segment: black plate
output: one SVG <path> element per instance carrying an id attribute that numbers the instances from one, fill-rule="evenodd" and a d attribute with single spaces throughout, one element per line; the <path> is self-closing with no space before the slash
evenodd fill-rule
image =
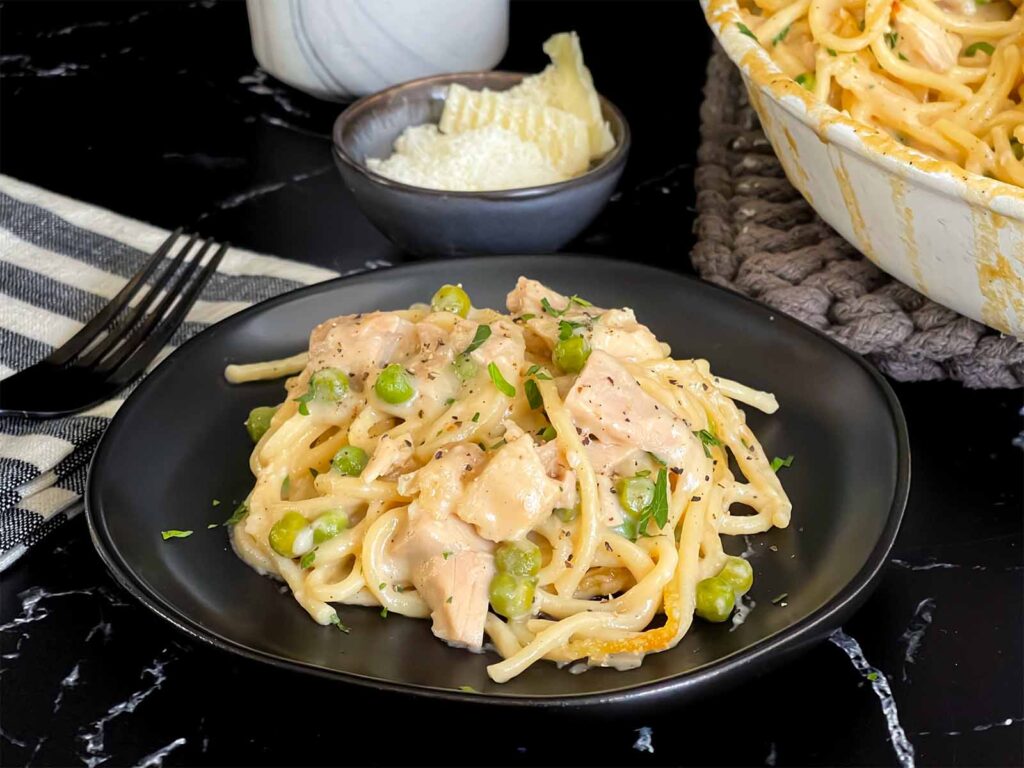
<path id="1" fill-rule="evenodd" d="M 323 283 L 270 300 L 215 325 L 181 347 L 139 386 L 112 421 L 91 464 L 86 509 L 95 546 L 118 580 L 148 607 L 190 635 L 245 656 L 346 681 L 434 696 L 511 704 L 570 705 L 655 698 L 663 694 L 693 695 L 755 671 L 834 629 L 859 605 L 876 579 L 894 541 L 906 501 L 909 482 L 909 450 L 903 414 L 888 384 L 858 357 L 808 327 L 736 295 L 686 277 L 625 262 L 560 255 L 556 257 L 494 257 L 420 264 Z M 276 581 L 259 576 L 232 554 L 224 528 L 206 529 L 209 523 L 222 521 L 252 486 L 247 461 L 252 446 L 241 424 L 250 408 L 282 399 L 282 382 L 230 386 L 222 376 L 225 363 L 281 357 L 305 348 L 310 328 L 325 318 L 346 313 L 403 307 L 427 299 L 441 283 L 461 281 L 478 306 L 499 307 L 520 273 L 605 306 L 634 306 L 640 319 L 671 344 L 677 357 L 705 357 L 717 373 L 775 393 L 782 409 L 771 418 L 747 408 L 749 421 L 770 455 L 796 455 L 782 479 L 794 505 L 792 526 L 752 538 L 756 607 L 739 627 L 697 623 L 676 649 L 647 657 L 641 669 L 623 672 L 596 668 L 576 676 L 543 661 L 504 686 L 489 682 L 484 667 L 498 657 L 451 649 L 431 636 L 428 622 L 393 616 L 383 620 L 373 608 L 341 607 L 350 635 L 316 625 Z M 161 529 L 195 529 L 191 538 L 162 541 Z M 729 540 L 730 551 L 743 551 L 745 541 Z M 771 599 L 788 592 L 783 606 Z M 481 693 L 459 692 L 467 684 Z"/>

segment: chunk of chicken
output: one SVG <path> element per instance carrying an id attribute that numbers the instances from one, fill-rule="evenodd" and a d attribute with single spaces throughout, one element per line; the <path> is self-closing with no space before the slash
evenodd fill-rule
<path id="1" fill-rule="evenodd" d="M 576 483 L 576 473 L 570 469 L 565 458 L 561 453 L 556 441 L 552 440 L 540 446 L 535 450 L 548 476 L 558 483 L 560 492 L 554 501 L 554 508 L 573 509 L 579 502 L 579 496 Z"/>
<path id="2" fill-rule="evenodd" d="M 503 318 L 488 323 L 491 333 L 487 340 L 470 354 L 471 359 L 483 370 L 493 361 L 507 380 L 513 382 L 519 378 L 519 366 L 524 357 L 525 345 L 522 330 L 515 324 Z M 469 347 L 477 333 L 478 324 L 465 322 L 457 324 L 451 335 L 451 344 L 458 353 Z"/>
<path id="3" fill-rule="evenodd" d="M 665 357 L 670 353 L 668 346 L 658 341 L 654 334 L 645 326 L 638 322 L 632 309 L 614 309 L 603 312 L 593 325 L 590 337 L 591 349 L 603 351 L 617 358 L 632 361 L 639 361 Z"/>
<path id="4" fill-rule="evenodd" d="M 365 482 L 371 482 L 392 472 L 399 469 L 411 459 L 413 454 L 413 443 L 411 438 L 405 435 L 392 435 L 388 433 L 383 433 L 361 476 Z"/>
<path id="5" fill-rule="evenodd" d="M 558 482 L 548 477 L 530 435 L 523 434 L 500 448 L 477 477 L 469 485 L 456 511 L 463 520 L 474 525 L 481 536 L 495 542 L 520 538 L 551 513 L 562 491 Z"/>
<path id="6" fill-rule="evenodd" d="M 396 360 L 402 360 L 415 352 L 418 346 L 418 336 L 414 324 L 394 313 L 383 312 L 336 317 L 320 324 L 310 333 L 309 360 L 304 373 L 288 381 L 290 397 L 305 392 L 311 373 L 329 367 L 337 368 L 348 374 L 352 388 L 359 390 L 373 372 Z"/>
<path id="7" fill-rule="evenodd" d="M 419 594 L 431 608 L 432 634 L 452 645 L 478 650 L 482 647 L 485 622 L 489 603 L 489 586 L 495 572 L 494 557 L 490 554 L 466 550 L 450 556 L 437 555 L 425 562 L 414 575 L 413 582 Z"/>
<path id="8" fill-rule="evenodd" d="M 945 11 L 950 12 L 969 17 L 975 15 L 977 11 L 977 0 L 937 0 L 936 4 Z"/>
<path id="9" fill-rule="evenodd" d="M 407 522 L 396 534 L 389 548 L 389 576 L 397 582 L 411 582 L 431 610 L 434 634 L 447 642 L 476 649 L 481 647 L 488 602 L 488 589 L 494 569 L 491 543 L 478 536 L 472 527 L 456 517 L 438 518 L 427 508 L 414 504 L 409 510 Z"/>
<path id="10" fill-rule="evenodd" d="M 403 496 L 416 498 L 413 504 L 420 513 L 439 520 L 448 516 L 459 502 L 464 492 L 466 481 L 484 459 L 484 452 L 477 444 L 461 443 L 449 447 L 440 455 L 415 472 L 400 476 L 398 480 L 398 490 Z"/>
<path id="11" fill-rule="evenodd" d="M 689 425 L 656 402 L 612 356 L 600 351 L 594 351 L 565 399 L 565 403 L 577 427 L 591 433 L 603 443 L 631 446 L 654 454 L 671 467 L 686 467 L 695 451 L 702 450 Z"/>
<path id="12" fill-rule="evenodd" d="M 515 288 L 507 296 L 507 305 L 510 312 L 517 315 L 528 314 L 535 315 L 524 324 L 533 338 L 541 340 L 548 351 L 559 341 L 560 320 L 585 324 L 581 332 L 588 337 L 591 347 L 619 358 L 633 361 L 664 357 L 668 352 L 667 346 L 662 344 L 647 327 L 639 323 L 631 309 L 617 309 L 607 310 L 593 306 L 582 306 L 536 281 L 520 277 Z M 545 311 L 542 302 L 545 298 L 556 311 L 565 313 L 556 317 Z"/>
<path id="13" fill-rule="evenodd" d="M 923 14 L 905 5 L 901 5 L 894 15 L 894 29 L 900 35 L 897 44 L 898 51 L 906 56 L 912 63 L 925 66 L 938 73 L 944 73 L 956 66 L 963 41 L 958 35 L 946 32 L 942 27 Z"/>

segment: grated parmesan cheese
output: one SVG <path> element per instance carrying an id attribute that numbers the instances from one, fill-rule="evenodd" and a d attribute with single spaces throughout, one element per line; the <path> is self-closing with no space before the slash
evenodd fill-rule
<path id="1" fill-rule="evenodd" d="M 386 159 L 367 159 L 369 169 L 392 180 L 409 185 L 447 191 L 481 191 L 520 188 L 553 183 L 565 180 L 567 176 L 559 172 L 537 144 L 522 139 L 515 133 L 493 124 L 451 135 L 441 133 L 435 124 L 408 127 L 395 142 L 393 154 Z"/>

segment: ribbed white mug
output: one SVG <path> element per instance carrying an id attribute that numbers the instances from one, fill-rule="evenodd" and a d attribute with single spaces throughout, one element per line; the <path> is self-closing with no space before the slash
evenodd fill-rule
<path id="1" fill-rule="evenodd" d="M 508 39 L 508 0 L 246 0 L 254 55 L 262 68 L 283 82 L 320 98 L 346 100 L 371 93 L 400 82 L 433 74 L 490 69 L 504 56 Z"/>

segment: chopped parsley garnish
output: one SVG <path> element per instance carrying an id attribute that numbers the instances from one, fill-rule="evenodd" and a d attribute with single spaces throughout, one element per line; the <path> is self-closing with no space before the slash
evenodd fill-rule
<path id="1" fill-rule="evenodd" d="M 315 560 L 316 555 L 316 551 L 315 549 L 306 553 L 300 560 L 300 567 L 304 569 L 308 568 L 312 566 Z"/>
<path id="2" fill-rule="evenodd" d="M 552 425 L 549 425 L 544 428 L 538 433 L 541 438 L 546 441 L 549 441 L 557 437 L 557 432 Z"/>
<path id="3" fill-rule="evenodd" d="M 879 673 L 872 671 L 865 676 L 868 680 L 873 682 L 879 679 Z"/>
<path id="4" fill-rule="evenodd" d="M 899 33 L 894 31 L 889 31 L 891 32 L 884 33 L 883 36 L 887 44 L 890 49 L 895 49 L 899 42 L 900 37 Z"/>
<path id="5" fill-rule="evenodd" d="M 507 444 L 506 438 L 503 438 L 486 450 L 495 450 Z"/>
<path id="6" fill-rule="evenodd" d="M 193 531 L 191 530 L 179 530 L 173 529 L 161 531 L 162 540 L 167 540 L 173 538 L 186 538 L 192 535 Z"/>
<path id="7" fill-rule="evenodd" d="M 213 499 L 212 502 L 212 506 L 214 507 L 219 506 L 221 502 L 217 499 Z"/>
<path id="8" fill-rule="evenodd" d="M 442 552 L 443 559 L 446 560 L 452 555 L 452 551 L 446 551 Z"/>
<path id="9" fill-rule="evenodd" d="M 446 600 L 446 604 L 451 604 L 453 599 L 453 596 L 449 596 Z"/>
<path id="10" fill-rule="evenodd" d="M 837 55 L 836 49 L 828 48 L 826 50 L 829 56 L 832 57 L 836 57 Z"/>
<path id="11" fill-rule="evenodd" d="M 745 35 L 756 41 L 758 39 L 754 33 L 743 23 L 737 22 L 737 27 L 740 33 Z"/>
<path id="12" fill-rule="evenodd" d="M 331 618 L 330 623 L 336 626 L 343 632 L 347 634 L 351 631 L 349 627 L 343 623 L 337 613 L 335 612 Z"/>
<path id="13" fill-rule="evenodd" d="M 592 302 L 582 298 L 575 294 L 574 294 L 568 298 L 570 303 L 574 303 L 582 307 L 589 307 L 593 306 Z"/>
<path id="14" fill-rule="evenodd" d="M 381 618 L 387 619 L 388 615 L 388 610 L 386 606 L 383 606 L 380 613 Z"/>
<path id="15" fill-rule="evenodd" d="M 784 41 L 791 29 L 791 25 L 788 25 L 782 29 L 776 36 L 772 38 L 772 43 L 773 47 Z"/>
<path id="16" fill-rule="evenodd" d="M 771 603 L 777 605 L 783 602 L 788 596 L 788 592 L 784 592 L 771 599 Z"/>
<path id="17" fill-rule="evenodd" d="M 788 455 L 786 458 L 774 457 L 770 464 L 772 471 L 777 473 L 782 468 L 787 468 L 791 466 L 794 459 L 794 455 Z"/>
<path id="18" fill-rule="evenodd" d="M 476 689 L 471 686 L 467 685 L 462 685 L 458 687 L 460 691 L 464 692 L 479 693 Z"/>
<path id="19" fill-rule="evenodd" d="M 587 327 L 587 323 L 563 320 L 559 320 L 559 339 L 564 341 L 570 338 L 574 333 L 577 328 Z"/>
<path id="20" fill-rule="evenodd" d="M 813 91 L 816 86 L 816 77 L 814 73 L 810 72 L 800 73 L 795 79 L 795 82 L 805 88 L 806 90 Z"/>
<path id="21" fill-rule="evenodd" d="M 381 582 L 378 586 L 379 590 L 383 590 L 386 588 L 386 584 L 385 582 Z"/>
<path id="22" fill-rule="evenodd" d="M 537 316 L 532 313 L 525 313 L 517 318 L 517 319 L 523 322 L 526 322 L 535 318 Z"/>
<path id="23" fill-rule="evenodd" d="M 539 380 L 552 380 L 551 376 L 541 365 L 534 364 L 526 371 L 526 376 L 532 376 Z"/>
<path id="24" fill-rule="evenodd" d="M 656 480 L 653 499 L 648 506 L 643 509 L 637 521 L 637 531 L 642 535 L 647 535 L 647 528 L 649 521 L 653 518 L 660 528 L 667 524 L 668 510 L 668 488 L 667 473 L 665 469 L 660 469 Z"/>
<path id="25" fill-rule="evenodd" d="M 505 380 L 496 363 L 492 361 L 488 365 L 488 372 L 491 379 L 497 389 L 503 394 L 511 398 L 515 396 L 516 392 L 515 387 Z"/>
<path id="26" fill-rule="evenodd" d="M 646 469 L 636 472 L 635 476 L 638 477 L 649 477 L 651 473 L 651 471 Z"/>
<path id="27" fill-rule="evenodd" d="M 472 341 L 468 347 L 464 350 L 463 354 L 468 354 L 479 348 L 491 335 L 491 329 L 488 324 L 479 325 Z"/>
<path id="28" fill-rule="evenodd" d="M 968 46 L 964 51 L 964 56 L 973 57 L 976 53 L 980 51 L 990 56 L 994 54 L 995 50 L 994 46 L 987 42 L 979 41 Z"/>
<path id="29" fill-rule="evenodd" d="M 444 401 L 444 405 L 446 406 L 450 406 L 451 405 L 455 402 L 455 398 L 449 397 Z"/>
<path id="30" fill-rule="evenodd" d="M 232 514 L 222 525 L 233 525 L 241 521 L 248 512 L 248 501 L 244 501 L 238 505 Z"/>
<path id="31" fill-rule="evenodd" d="M 899 59 L 903 61 L 909 61 L 908 57 L 907 57 L 901 52 L 897 52 L 898 56 Z"/>
<path id="32" fill-rule="evenodd" d="M 286 475 L 282 482 L 280 490 L 280 495 L 283 497 L 287 497 L 290 492 L 290 475 Z"/>
<path id="33" fill-rule="evenodd" d="M 550 303 L 546 297 L 541 299 L 542 307 L 545 312 L 555 317 L 559 317 L 565 314 L 566 309 L 560 310 L 556 310 Z"/>
<path id="34" fill-rule="evenodd" d="M 216 523 L 212 523 L 207 525 L 207 529 L 212 529 L 220 526 Z"/>
<path id="35" fill-rule="evenodd" d="M 530 408 L 535 410 L 539 408 L 544 404 L 536 382 L 532 379 L 527 379 L 524 383 L 524 388 Z"/>
<path id="36" fill-rule="evenodd" d="M 471 421 L 475 423 L 479 421 L 480 416 L 480 412 L 475 412 L 472 418 L 471 417 Z"/>
<path id="37" fill-rule="evenodd" d="M 715 434 L 707 429 L 702 429 L 692 433 L 699 438 L 703 446 L 704 452 L 706 457 L 711 458 L 711 453 L 708 446 L 721 446 L 722 444 Z"/>

